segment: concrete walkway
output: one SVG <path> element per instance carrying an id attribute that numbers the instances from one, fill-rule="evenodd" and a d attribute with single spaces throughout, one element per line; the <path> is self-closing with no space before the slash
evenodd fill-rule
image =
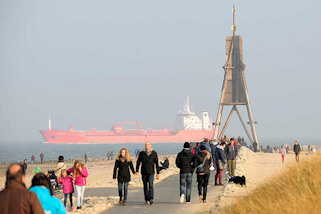
<path id="1" fill-rule="evenodd" d="M 131 214 L 146 213 L 150 214 L 151 213 L 194 213 L 200 210 L 200 209 L 203 204 L 199 202 L 199 199 L 196 181 L 196 176 L 194 173 L 193 180 L 191 198 L 191 204 L 185 204 L 187 203 L 179 204 L 179 175 L 177 174 L 169 177 L 165 179 L 161 182 L 154 185 L 154 204 L 150 205 L 144 205 L 145 201 L 144 200 L 143 188 L 132 188 L 129 186 L 128 198 L 127 201 L 127 206 L 123 206 L 118 204 L 102 213 L 113 213 L 117 214 L 122 213 Z M 103 192 L 101 188 L 86 188 L 85 196 L 95 196 L 99 197 L 104 196 L 118 196 L 118 192 L 116 188 L 103 188 Z M 214 182 L 215 172 L 212 172 L 210 178 L 209 184 L 212 186 L 208 187 L 207 196 L 207 202 L 211 202 L 218 198 L 220 194 L 224 191 L 222 186 L 214 186 Z M 223 180 L 225 181 L 226 173 L 224 172 Z"/>

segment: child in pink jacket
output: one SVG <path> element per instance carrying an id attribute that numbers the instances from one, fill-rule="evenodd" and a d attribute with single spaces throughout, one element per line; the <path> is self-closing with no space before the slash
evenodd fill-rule
<path id="1" fill-rule="evenodd" d="M 88 176 L 88 172 L 85 166 L 78 160 L 76 160 L 73 167 L 67 170 L 67 172 L 72 173 L 75 186 L 76 197 L 77 209 L 81 209 L 81 207 L 83 203 L 83 197 L 85 189 L 86 183 L 86 177 Z"/>
<path id="2" fill-rule="evenodd" d="M 72 195 L 74 191 L 73 184 L 73 178 L 70 176 L 68 176 L 67 171 L 66 169 L 62 169 L 61 172 L 61 176 L 57 180 L 58 183 L 63 185 L 64 201 L 64 206 L 66 207 L 67 198 L 69 193 L 70 205 L 70 210 L 73 210 Z"/>
<path id="3" fill-rule="evenodd" d="M 286 148 L 285 150 L 284 146 L 282 146 L 280 151 L 282 158 L 282 163 L 284 163 L 284 157 L 286 153 Z"/>

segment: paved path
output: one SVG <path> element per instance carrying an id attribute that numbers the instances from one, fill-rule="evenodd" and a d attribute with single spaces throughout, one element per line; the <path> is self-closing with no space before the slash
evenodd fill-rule
<path id="1" fill-rule="evenodd" d="M 182 213 L 193 213 L 200 209 L 203 204 L 199 202 L 196 180 L 196 176 L 194 173 L 193 179 L 191 200 L 192 204 L 179 204 L 179 175 L 177 174 L 169 177 L 165 179 L 161 182 L 154 185 L 154 205 L 144 205 L 145 201 L 144 202 L 143 188 L 131 188 L 129 185 L 129 189 L 127 202 L 127 206 L 123 206 L 118 204 L 102 213 L 113 213 L 117 214 L 122 213 L 130 214 L 151 213 L 173 213 L 177 212 Z M 214 179 L 216 173 L 212 172 L 210 178 L 209 184 L 212 186 L 208 187 L 207 198 L 208 203 L 218 198 L 223 191 L 223 186 L 214 186 Z M 85 196 L 90 196 L 118 196 L 118 192 L 116 188 L 106 188 L 102 191 L 100 187 L 98 192 L 96 188 L 86 188 Z M 225 178 L 226 172 L 222 173 L 224 174 L 223 181 Z"/>

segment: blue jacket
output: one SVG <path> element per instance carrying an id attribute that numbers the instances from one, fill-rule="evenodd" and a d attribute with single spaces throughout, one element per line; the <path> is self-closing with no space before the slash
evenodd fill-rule
<path id="1" fill-rule="evenodd" d="M 29 189 L 29 190 L 36 193 L 38 197 L 45 212 L 45 213 L 56 214 L 66 214 L 66 210 L 62 202 L 58 199 L 52 196 L 51 195 L 49 189 L 43 186 L 34 186 Z"/>
<path id="2" fill-rule="evenodd" d="M 218 145 L 215 151 L 215 159 L 216 161 L 220 160 L 224 163 L 222 164 L 226 164 L 226 159 L 225 161 L 226 157 L 223 149 L 220 145 Z"/>

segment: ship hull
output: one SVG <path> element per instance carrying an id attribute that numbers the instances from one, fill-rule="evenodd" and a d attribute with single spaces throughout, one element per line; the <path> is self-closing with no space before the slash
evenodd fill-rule
<path id="1" fill-rule="evenodd" d="M 147 141 L 154 143 L 172 143 L 195 142 L 199 142 L 204 140 L 206 138 L 212 139 L 214 132 L 213 130 L 191 130 L 169 131 L 153 131 L 149 132 L 141 131 L 137 131 L 122 133 L 118 134 L 114 132 L 102 131 L 71 131 L 49 130 L 44 130 L 40 132 L 44 138 L 47 143 L 56 144 L 112 144 L 135 143 L 144 143 Z"/>

